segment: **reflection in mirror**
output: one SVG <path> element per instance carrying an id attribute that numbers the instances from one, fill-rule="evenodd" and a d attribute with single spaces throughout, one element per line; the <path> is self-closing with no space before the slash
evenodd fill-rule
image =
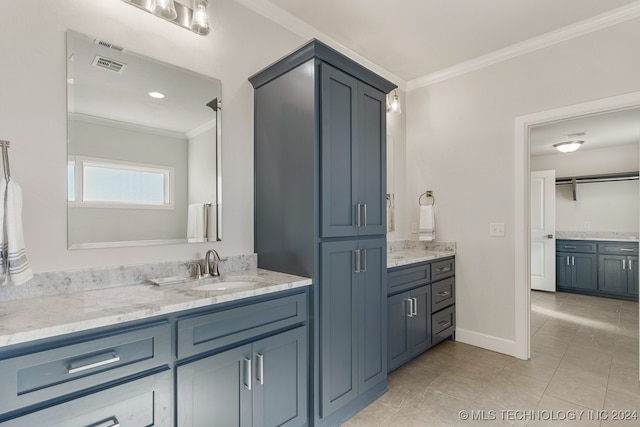
<path id="1" fill-rule="evenodd" d="M 71 249 L 102 247 L 148 245 L 221 240 L 221 151 L 220 147 L 221 81 L 149 58 L 104 41 L 69 31 L 67 37 L 68 143 L 68 244 Z"/>
<path id="2" fill-rule="evenodd" d="M 395 182 L 394 184 L 395 172 L 394 156 L 395 148 L 393 135 L 387 134 L 387 192 L 386 196 L 387 212 L 387 232 L 391 232 L 395 230 L 394 209 L 395 206 L 394 193 Z"/>

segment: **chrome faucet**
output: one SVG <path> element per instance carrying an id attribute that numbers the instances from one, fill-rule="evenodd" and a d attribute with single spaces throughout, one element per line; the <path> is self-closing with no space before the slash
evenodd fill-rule
<path id="1" fill-rule="evenodd" d="M 215 249 L 211 249 L 206 252 L 204 263 L 204 276 L 210 275 L 215 277 L 220 275 L 218 267 L 219 263 L 221 259 L 218 253 Z M 211 261 L 211 256 L 213 258 Z"/>

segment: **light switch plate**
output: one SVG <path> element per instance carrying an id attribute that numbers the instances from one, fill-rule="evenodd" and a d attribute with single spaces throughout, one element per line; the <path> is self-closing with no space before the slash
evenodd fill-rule
<path id="1" fill-rule="evenodd" d="M 505 235 L 505 224 L 503 223 L 490 223 L 490 228 L 489 235 L 491 236 L 500 237 L 504 237 Z"/>

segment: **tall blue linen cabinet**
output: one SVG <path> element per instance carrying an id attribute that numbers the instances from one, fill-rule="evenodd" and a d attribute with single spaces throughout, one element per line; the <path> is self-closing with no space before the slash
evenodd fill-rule
<path id="1" fill-rule="evenodd" d="M 313 281 L 310 303 L 310 386 L 308 392 L 309 405 L 308 424 L 317 426 L 338 425 L 384 393 L 387 387 L 386 236 L 386 95 L 397 86 L 317 40 L 312 40 L 299 49 L 249 78 L 254 89 L 255 244 L 259 267 L 311 277 Z"/>

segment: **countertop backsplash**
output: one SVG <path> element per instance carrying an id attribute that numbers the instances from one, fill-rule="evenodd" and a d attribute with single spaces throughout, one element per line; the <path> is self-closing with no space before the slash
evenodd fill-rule
<path id="1" fill-rule="evenodd" d="M 0 286 L 0 301 L 7 301 L 46 296 L 110 288 L 128 285 L 141 284 L 150 279 L 172 276 L 189 277 L 194 276 L 193 267 L 186 264 L 198 261 L 202 264 L 202 260 L 194 260 L 172 261 L 126 266 L 91 268 L 67 271 L 36 273 L 30 281 L 20 286 Z M 252 254 L 230 256 L 219 264 L 220 274 L 257 268 L 257 254 Z"/>

